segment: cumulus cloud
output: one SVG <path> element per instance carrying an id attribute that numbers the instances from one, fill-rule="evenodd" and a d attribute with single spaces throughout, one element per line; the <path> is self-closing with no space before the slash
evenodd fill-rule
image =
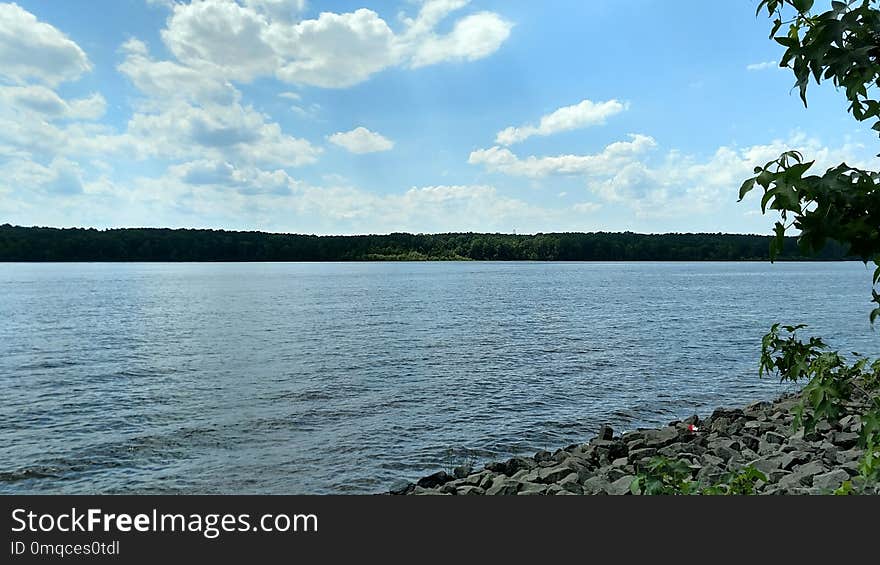
<path id="1" fill-rule="evenodd" d="M 277 123 L 268 121 L 265 116 L 250 107 L 235 103 L 228 105 L 207 105 L 197 106 L 179 101 L 156 112 L 135 114 L 129 122 L 128 131 L 137 141 L 143 156 L 157 156 L 175 159 L 188 158 L 209 158 L 215 160 L 228 160 L 235 163 L 261 164 L 271 166 L 298 166 L 315 162 L 322 150 L 305 140 L 285 134 Z"/>
<path id="2" fill-rule="evenodd" d="M 484 58 L 498 50 L 511 34 L 512 24 L 493 12 L 482 12 L 467 16 L 456 22 L 449 34 L 441 35 L 431 33 L 417 41 L 417 45 L 411 57 L 410 67 L 417 68 L 448 61 L 472 61 Z"/>
<path id="3" fill-rule="evenodd" d="M 542 117 L 538 125 L 526 125 L 518 127 L 508 127 L 497 134 L 495 142 L 500 145 L 508 146 L 525 140 L 535 135 L 546 136 L 561 132 L 574 130 L 605 123 L 606 119 L 625 110 L 627 105 L 614 99 L 602 102 L 596 102 L 586 99 L 577 104 L 560 108 L 549 114 Z"/>
<path id="4" fill-rule="evenodd" d="M 323 12 L 315 19 L 296 20 L 278 16 L 279 12 L 295 14 L 298 3 L 285 0 L 248 0 L 241 3 L 231 0 L 201 0 L 187 4 L 176 4 L 161 37 L 169 49 L 180 62 L 200 71 L 215 74 L 230 80 L 249 81 L 259 77 L 273 75 L 283 81 L 329 88 L 344 88 L 363 82 L 376 73 L 394 66 L 422 67 L 447 61 L 476 60 L 494 53 L 509 36 L 512 25 L 497 14 L 486 11 L 467 15 L 455 21 L 447 34 L 438 33 L 435 28 L 453 12 L 467 6 L 467 0 L 426 0 L 415 18 L 401 17 L 405 29 L 398 34 L 374 11 L 362 8 L 348 13 Z"/>
<path id="5" fill-rule="evenodd" d="M 652 137 L 640 134 L 630 134 L 630 141 L 619 141 L 608 145 L 600 153 L 585 155 L 564 155 L 545 157 L 530 156 L 524 159 L 520 158 L 507 148 L 497 146 L 487 149 L 476 150 L 470 154 L 468 163 L 478 165 L 482 165 L 491 172 L 498 172 L 509 175 L 536 178 L 552 175 L 597 175 L 610 174 L 636 157 L 655 147 L 656 143 Z"/>
<path id="6" fill-rule="evenodd" d="M 25 113 L 37 114 L 43 119 L 81 119 L 92 120 L 100 118 L 106 110 L 106 102 L 103 96 L 97 93 L 85 98 L 68 100 L 62 98 L 54 91 L 42 85 L 29 85 L 25 86 L 0 86 L 0 99 L 10 107 L 15 108 Z"/>
<path id="7" fill-rule="evenodd" d="M 351 153 L 361 154 L 388 151 L 393 148 L 394 142 L 385 137 L 366 128 L 362 127 L 358 127 L 348 132 L 339 132 L 328 136 L 328 140 L 334 144 L 344 148 Z"/>
<path id="8" fill-rule="evenodd" d="M 745 67 L 749 71 L 759 71 L 766 70 L 774 68 L 778 68 L 778 64 L 776 60 L 749 64 Z"/>
<path id="9" fill-rule="evenodd" d="M 123 62 L 119 64 L 118 69 L 142 94 L 162 101 L 183 98 L 193 102 L 211 102 L 219 104 L 228 104 L 238 99 L 240 95 L 230 82 L 220 77 L 205 73 L 172 61 L 155 61 L 149 56 L 148 47 L 144 42 L 136 39 L 129 39 L 120 49 L 125 55 Z"/>
<path id="10" fill-rule="evenodd" d="M 0 75 L 7 80 L 20 84 L 35 80 L 51 86 L 78 78 L 93 68 L 84 51 L 73 41 L 52 25 L 38 20 L 34 15 L 15 4 L 0 4 Z"/>

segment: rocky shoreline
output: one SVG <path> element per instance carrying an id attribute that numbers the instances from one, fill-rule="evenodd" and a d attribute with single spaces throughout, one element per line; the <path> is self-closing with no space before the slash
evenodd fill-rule
<path id="1" fill-rule="evenodd" d="M 597 436 L 585 444 L 574 444 L 554 452 L 540 451 L 532 457 L 515 457 L 505 461 L 488 463 L 481 471 L 462 465 L 451 472 L 440 471 L 389 493 L 404 495 L 629 495 L 634 480 L 657 456 L 683 462 L 680 466 L 698 489 L 714 485 L 726 477 L 750 467 L 759 471 L 767 480 L 757 480 L 754 485 L 755 494 L 770 495 L 830 494 L 847 481 L 858 482 L 859 462 L 864 452 L 858 445 L 861 418 L 865 405 L 851 402 L 835 424 L 821 423 L 811 432 L 793 431 L 794 409 L 801 403 L 798 394 L 787 394 L 772 402 L 757 402 L 740 409 L 717 408 L 705 421 L 696 415 L 661 428 L 639 429 L 618 435 L 607 425 L 601 427 Z M 880 486 L 872 485 L 869 492 L 880 494 Z"/>

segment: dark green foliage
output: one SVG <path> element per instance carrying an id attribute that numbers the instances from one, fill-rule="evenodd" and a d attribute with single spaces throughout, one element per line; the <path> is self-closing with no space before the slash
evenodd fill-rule
<path id="1" fill-rule="evenodd" d="M 801 403 L 795 410 L 794 428 L 804 427 L 806 431 L 812 431 L 819 422 L 835 423 L 847 406 L 855 402 L 865 406 L 861 417 L 860 446 L 866 450 L 860 465 L 860 471 L 863 481 L 876 481 L 880 476 L 880 383 L 880 360 L 871 361 L 855 354 L 856 360 L 851 365 L 837 352 L 829 351 L 820 339 L 813 337 L 804 344 L 794 333 L 805 326 L 788 326 L 781 328 L 790 335 L 784 338 L 779 335 L 780 326 L 776 323 L 763 340 L 759 374 L 777 374 L 782 381 L 808 381 L 801 393 Z"/>
<path id="2" fill-rule="evenodd" d="M 805 175 L 812 165 L 799 151 L 792 150 L 754 170 L 756 176 L 745 181 L 740 190 L 740 200 L 757 185 L 763 189 L 761 211 L 775 210 L 780 216 L 770 250 L 772 260 L 784 249 L 786 231 L 792 227 L 799 231 L 798 245 L 805 254 L 822 249 L 828 239 L 843 243 L 848 253 L 876 265 L 871 293 L 876 306 L 869 315 L 872 325 L 880 315 L 880 295 L 875 288 L 880 280 L 880 174 L 841 164 L 817 175 Z M 811 79 L 818 83 L 829 80 L 849 101 L 849 112 L 858 121 L 873 120 L 872 130 L 880 131 L 880 101 L 873 98 L 880 86 L 880 12 L 877 0 L 832 1 L 830 10 L 813 15 L 813 0 L 760 0 L 757 13 L 765 11 L 774 19 L 770 36 L 786 48 L 779 65 L 793 70 L 801 99 L 807 105 L 806 93 Z M 862 403 L 860 443 L 866 452 L 860 463 L 860 477 L 863 482 L 876 481 L 880 472 L 880 400 L 877 387 L 880 376 L 880 362 L 857 357 L 855 364 L 848 364 L 838 352 L 828 351 L 822 340 L 813 337 L 806 344 L 796 338 L 795 332 L 804 326 L 785 326 L 788 338 L 780 338 L 777 323 L 763 339 L 760 374 L 777 373 L 782 380 L 808 381 L 802 392 L 802 402 L 796 414 L 795 425 L 811 430 L 819 421 L 835 421 L 849 403 Z M 836 493 L 853 493 L 853 484 L 847 482 Z M 785 35 L 776 35 L 783 25 L 789 25 Z"/>
<path id="3" fill-rule="evenodd" d="M 633 494 L 654 495 L 686 495 L 694 492 L 694 484 L 691 479 L 692 471 L 685 461 L 675 460 L 659 456 L 651 459 L 647 464 L 637 475 L 631 484 L 630 489 Z"/>
<path id="4" fill-rule="evenodd" d="M 741 199 L 757 185 L 763 189 L 762 210 L 776 210 L 781 217 L 774 230 L 777 237 L 771 245 L 771 260 L 781 251 L 780 245 L 787 230 L 793 228 L 799 231 L 798 243 L 805 254 L 823 249 L 826 241 L 832 239 L 844 245 L 846 252 L 876 265 L 874 285 L 880 282 L 880 174 L 855 168 L 843 163 L 820 174 L 806 175 L 814 161 L 806 161 L 800 152 L 792 150 L 754 170 L 756 175 L 743 183 L 739 195 Z M 779 66 L 790 68 L 796 77 L 795 84 L 805 105 L 807 89 L 811 79 L 817 83 L 830 80 L 837 89 L 844 93 L 849 103 L 849 111 L 857 121 L 873 120 L 872 129 L 880 131 L 880 100 L 872 98 L 880 84 L 880 12 L 877 8 L 878 0 L 833 1 L 830 10 L 815 15 L 810 12 L 814 3 L 809 0 L 761 0 L 757 12 L 766 11 L 774 21 L 770 36 L 786 48 Z M 880 294 L 872 288 L 872 298 L 878 306 L 869 314 L 873 323 L 880 314 Z M 789 25 L 786 34 L 775 35 L 784 25 Z"/>
<path id="5" fill-rule="evenodd" d="M 755 495 L 758 482 L 767 482 L 767 477 L 762 472 L 750 465 L 737 472 L 729 473 L 720 483 L 701 489 L 700 494 L 707 495 Z"/>
<path id="6" fill-rule="evenodd" d="M 432 235 L 399 233 L 356 236 L 318 236 L 213 230 L 127 229 L 98 230 L 15 227 L 7 224 L 0 226 L 0 261 L 346 261 L 385 260 L 501 260 L 686 261 L 719 261 L 764 260 L 768 258 L 768 236 L 719 234 L 671 234 L 653 235 L 630 233 L 563 233 L 528 235 L 453 233 Z M 811 258 L 831 260 L 844 258 L 843 247 L 831 241 L 821 253 Z M 803 259 L 793 238 L 786 238 L 779 259 Z"/>

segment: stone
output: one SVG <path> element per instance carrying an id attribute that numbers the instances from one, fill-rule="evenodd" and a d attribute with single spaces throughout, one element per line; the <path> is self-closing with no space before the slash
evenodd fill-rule
<path id="1" fill-rule="evenodd" d="M 547 486 L 547 491 L 546 489 L 545 495 L 556 495 L 557 493 L 562 491 L 563 489 L 557 485 L 554 484 L 552 485 Z"/>
<path id="2" fill-rule="evenodd" d="M 813 476 L 812 486 L 823 492 L 828 492 L 837 489 L 844 481 L 849 480 L 850 476 L 846 470 L 840 469 L 836 469 L 829 472 Z"/>
<path id="3" fill-rule="evenodd" d="M 628 456 L 628 461 L 633 462 L 653 457 L 657 452 L 657 448 L 641 448 L 643 449 L 630 450 Z"/>
<path id="4" fill-rule="evenodd" d="M 435 495 L 443 495 L 448 496 L 452 494 L 446 492 L 441 492 L 440 490 L 416 486 L 412 493 L 414 495 L 430 496 Z"/>
<path id="5" fill-rule="evenodd" d="M 515 494 L 524 496 L 535 495 L 545 495 L 549 486 L 541 484 L 528 482 L 522 482 L 519 491 Z"/>
<path id="6" fill-rule="evenodd" d="M 608 489 L 610 486 L 609 482 L 603 478 L 598 476 L 594 476 L 589 478 L 583 482 L 582 486 L 584 494 L 590 495 L 597 494 L 607 494 Z"/>
<path id="7" fill-rule="evenodd" d="M 796 466 L 807 462 L 810 458 L 808 453 L 800 451 L 794 451 L 784 455 L 780 462 L 780 468 L 787 470 L 791 470 Z"/>
<path id="8" fill-rule="evenodd" d="M 485 495 L 485 490 L 479 487 L 475 486 L 465 486 L 457 489 L 457 495 L 462 495 L 466 496 L 471 495 Z"/>
<path id="9" fill-rule="evenodd" d="M 629 461 L 628 457 L 624 457 L 616 459 L 611 463 L 612 467 L 624 467 L 628 465 Z"/>
<path id="10" fill-rule="evenodd" d="M 533 458 L 535 461 L 539 463 L 544 461 L 548 461 L 552 459 L 552 455 L 549 451 L 541 450 L 536 453 Z"/>
<path id="11" fill-rule="evenodd" d="M 603 471 L 604 476 L 610 481 L 612 482 L 620 478 L 629 474 L 628 472 L 620 468 L 612 467 L 604 470 Z"/>
<path id="12" fill-rule="evenodd" d="M 767 431 L 763 436 L 764 440 L 770 443 L 777 444 L 781 444 L 785 442 L 787 438 L 782 434 L 772 431 Z"/>
<path id="13" fill-rule="evenodd" d="M 631 494 L 630 488 L 633 481 L 636 477 L 632 475 L 626 475 L 614 481 L 608 488 L 607 492 L 611 495 L 622 495 Z"/>
<path id="14" fill-rule="evenodd" d="M 569 467 L 564 465 L 554 467 L 541 469 L 537 471 L 538 477 L 538 482 L 546 484 L 559 482 L 564 478 L 570 475 L 577 477 L 577 473 Z"/>
<path id="15" fill-rule="evenodd" d="M 564 450 L 560 449 L 553 453 L 553 461 L 559 463 L 563 462 L 569 458 L 571 454 Z"/>
<path id="16" fill-rule="evenodd" d="M 709 466 L 722 467 L 725 463 L 724 459 L 710 453 L 707 453 L 702 456 L 701 461 L 703 464 L 703 466 Z"/>
<path id="17" fill-rule="evenodd" d="M 735 458 L 739 455 L 737 450 L 732 448 L 727 445 L 721 444 L 717 444 L 712 451 L 713 453 L 720 458 L 725 461 L 729 461 Z"/>
<path id="18" fill-rule="evenodd" d="M 759 448 L 760 442 L 759 438 L 750 434 L 744 433 L 739 436 L 739 438 L 743 446 L 749 448 L 750 450 L 757 451 Z"/>
<path id="19" fill-rule="evenodd" d="M 667 427 L 654 430 L 648 430 L 643 433 L 647 448 L 661 448 L 673 443 L 678 439 L 679 431 L 672 427 Z"/>
<path id="20" fill-rule="evenodd" d="M 469 464 L 466 464 L 455 467 L 453 470 L 453 474 L 455 478 L 459 479 L 464 478 L 471 474 L 473 470 L 472 466 Z"/>
<path id="21" fill-rule="evenodd" d="M 811 486 L 813 481 L 814 476 L 827 472 L 827 467 L 819 461 L 812 461 L 795 468 L 791 475 L 784 477 L 784 479 L 791 479 L 792 482 L 796 481 L 798 483 L 802 486 Z"/>
<path id="22" fill-rule="evenodd" d="M 502 476 L 498 476 L 490 473 L 486 473 L 482 481 L 477 485 L 486 490 L 487 490 L 495 483 L 496 479 L 500 480 Z"/>
<path id="23" fill-rule="evenodd" d="M 761 438 L 759 442 L 757 451 L 760 456 L 764 456 L 776 453 L 779 451 L 781 446 L 778 444 L 774 444 L 766 441 L 765 439 Z"/>
<path id="24" fill-rule="evenodd" d="M 859 434 L 854 432 L 831 432 L 831 441 L 837 446 L 847 449 L 854 447 L 857 443 L 859 438 Z"/>
<path id="25" fill-rule="evenodd" d="M 429 489 L 435 488 L 444 484 L 452 480 L 454 478 L 444 471 L 440 471 L 422 478 L 417 481 L 417 486 L 422 488 Z"/>
<path id="26" fill-rule="evenodd" d="M 601 440 L 612 440 L 614 433 L 613 428 L 607 424 L 603 424 L 600 428 L 598 433 L 597 438 Z"/>
<path id="27" fill-rule="evenodd" d="M 519 489 L 521 483 L 508 479 L 502 478 L 499 480 L 494 482 L 490 488 L 486 490 L 486 495 L 504 495 L 502 496 L 516 495 Z"/>
<path id="28" fill-rule="evenodd" d="M 782 470 L 781 457 L 778 456 L 774 457 L 768 457 L 752 460 L 749 464 L 769 477 L 774 471 Z"/>
<path id="29" fill-rule="evenodd" d="M 571 474 L 563 479 L 557 483 L 563 489 L 574 494 L 583 494 L 583 487 L 579 483 L 577 474 Z"/>

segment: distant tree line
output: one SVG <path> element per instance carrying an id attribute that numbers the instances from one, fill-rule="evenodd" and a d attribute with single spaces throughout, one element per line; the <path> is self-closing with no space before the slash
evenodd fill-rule
<path id="1" fill-rule="evenodd" d="M 697 233 L 643 234 L 631 233 L 555 233 L 528 235 L 469 233 L 422 234 L 394 233 L 386 235 L 323 236 L 193 229 L 112 229 L 106 230 L 71 228 L 18 227 L 7 224 L 0 226 L 0 261 L 360 261 L 383 260 L 522 260 L 591 261 L 721 261 L 768 260 L 771 236 Z M 806 257 L 800 254 L 794 238 L 786 238 L 779 260 L 839 260 L 845 258 L 845 249 L 832 241 L 816 256 Z"/>

